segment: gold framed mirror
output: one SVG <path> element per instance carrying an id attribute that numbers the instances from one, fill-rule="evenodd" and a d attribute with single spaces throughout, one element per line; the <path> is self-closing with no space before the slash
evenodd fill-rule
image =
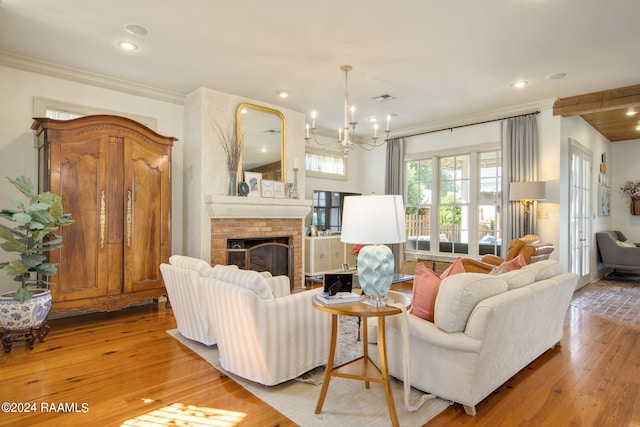
<path id="1" fill-rule="evenodd" d="M 286 167 L 285 163 L 286 143 L 286 131 L 284 115 L 280 111 L 273 109 L 249 103 L 242 103 L 237 106 L 236 117 L 237 135 L 242 135 L 243 142 L 241 159 L 239 169 L 241 178 L 245 171 L 262 173 L 262 179 L 286 182 Z"/>

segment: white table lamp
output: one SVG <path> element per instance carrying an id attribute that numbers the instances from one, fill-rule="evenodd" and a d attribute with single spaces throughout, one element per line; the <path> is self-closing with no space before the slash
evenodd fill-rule
<path id="1" fill-rule="evenodd" d="M 342 242 L 354 244 L 367 244 L 359 251 L 357 263 L 359 282 L 366 297 L 364 302 L 376 306 L 386 305 L 386 296 L 391 286 L 394 272 L 394 258 L 390 249 L 386 244 L 403 243 L 406 239 L 405 214 L 402 196 L 396 195 L 371 195 L 369 196 L 348 196 L 344 198 L 341 239 Z"/>

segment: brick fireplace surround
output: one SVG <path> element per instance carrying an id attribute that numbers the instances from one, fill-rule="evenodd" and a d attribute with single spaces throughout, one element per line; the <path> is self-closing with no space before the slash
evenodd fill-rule
<path id="1" fill-rule="evenodd" d="M 293 284 L 301 283 L 303 274 L 302 257 L 297 254 L 302 254 L 302 219 L 272 218 L 211 218 L 211 264 L 227 264 L 227 239 L 239 239 L 273 237 L 290 237 L 294 250 L 294 277 Z"/>
<path id="2" fill-rule="evenodd" d="M 304 220 L 311 209 L 311 201 L 291 199 L 274 199 L 220 196 L 213 196 L 207 203 L 210 218 L 211 232 L 211 265 L 227 264 L 227 239 L 265 238 L 276 237 L 289 237 L 294 249 L 293 266 L 294 272 L 293 289 L 297 290 L 303 287 L 303 263 L 304 255 L 303 234 Z"/>

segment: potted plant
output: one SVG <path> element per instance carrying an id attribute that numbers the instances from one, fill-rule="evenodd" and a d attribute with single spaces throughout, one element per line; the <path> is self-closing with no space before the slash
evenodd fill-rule
<path id="1" fill-rule="evenodd" d="M 0 209 L 0 219 L 16 224 L 12 228 L 0 222 L 0 247 L 5 251 L 19 254 L 18 258 L 8 262 L 0 263 L 0 269 L 20 284 L 16 290 L 0 294 L 0 324 L 3 329 L 2 342 L 6 352 L 10 351 L 12 342 L 21 339 L 26 341 L 32 349 L 36 335 L 41 342 L 49 331 L 46 319 L 51 305 L 50 282 L 44 279 L 57 273 L 57 265 L 48 262 L 47 253 L 62 248 L 62 236 L 56 234 L 60 227 L 72 224 L 71 214 L 64 213 L 60 196 L 47 192 L 37 194 L 30 179 L 24 176 L 18 176 L 15 180 L 7 178 L 27 199 L 26 203 L 14 197 L 10 199 L 15 209 Z"/>

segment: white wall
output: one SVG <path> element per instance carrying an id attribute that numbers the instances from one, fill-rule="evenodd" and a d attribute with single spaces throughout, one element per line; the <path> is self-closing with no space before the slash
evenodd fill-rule
<path id="1" fill-rule="evenodd" d="M 182 226 L 181 207 L 183 203 L 181 195 L 183 169 L 182 154 L 183 144 L 182 140 L 183 106 L 142 97 L 15 69 L 8 67 L 0 66 L 0 91 L 2 98 L 0 105 L 0 206 L 10 208 L 9 197 L 17 195 L 15 189 L 6 181 L 5 177 L 28 176 L 37 184 L 37 151 L 34 147 L 34 132 L 30 129 L 34 115 L 33 109 L 34 97 L 40 97 L 120 112 L 157 117 L 157 133 L 178 138 L 173 148 L 172 175 L 173 198 L 172 233 L 172 252 L 180 252 L 182 245 Z M 11 279 L 4 274 L 0 274 L 0 293 L 16 288 Z M 0 250 L 0 261 L 10 260 L 10 254 Z"/>
<path id="2" fill-rule="evenodd" d="M 611 158 L 610 164 L 615 166 L 615 168 L 609 168 L 611 176 L 611 229 L 621 231 L 630 240 L 634 242 L 640 242 L 640 216 L 631 215 L 629 207 L 630 199 L 620 189 L 626 181 L 640 181 L 640 139 L 633 140 L 616 142 L 612 143 Z"/>
<path id="3" fill-rule="evenodd" d="M 566 253 L 567 238 L 563 241 L 560 234 L 561 214 L 560 202 L 561 200 L 560 189 L 564 187 L 560 184 L 568 179 L 567 167 L 562 168 L 563 162 L 561 154 L 560 133 L 561 120 L 559 116 L 553 116 L 551 106 L 541 109 L 538 118 L 539 146 L 538 181 L 545 182 L 546 200 L 535 203 L 533 213 L 536 233 L 543 242 L 552 243 L 556 248 L 550 258 L 557 259 L 565 265 L 567 260 Z M 542 219 L 538 218 L 539 213 L 545 213 L 549 218 Z"/>

